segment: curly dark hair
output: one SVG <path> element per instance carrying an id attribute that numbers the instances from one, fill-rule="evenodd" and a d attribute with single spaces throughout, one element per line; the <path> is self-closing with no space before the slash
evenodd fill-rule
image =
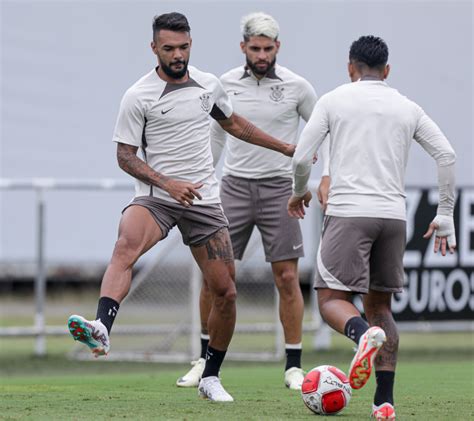
<path id="1" fill-rule="evenodd" d="M 187 18 L 183 14 L 176 12 L 171 12 L 154 17 L 152 26 L 153 30 L 153 37 L 161 30 L 168 30 L 176 32 L 190 32 L 190 27 Z"/>
<path id="2" fill-rule="evenodd" d="M 362 36 L 357 40 L 353 42 L 350 48 L 349 57 L 349 61 L 357 65 L 365 65 L 371 68 L 383 69 L 387 63 L 389 54 L 388 47 L 384 40 L 378 37 L 372 35 Z"/>

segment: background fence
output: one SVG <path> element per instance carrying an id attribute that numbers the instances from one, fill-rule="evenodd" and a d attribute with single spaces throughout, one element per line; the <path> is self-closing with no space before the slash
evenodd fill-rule
<path id="1" fill-rule="evenodd" d="M 4 259 L 1 263 L 2 279 L 8 281 L 8 274 L 19 270 L 35 276 L 34 300 L 28 295 L 10 302 L 6 293 L 2 301 L 0 337 L 35 336 L 35 354 L 45 355 L 47 335 L 67 335 L 65 321 L 70 313 L 79 313 L 91 318 L 96 312 L 97 284 L 85 291 L 81 286 L 64 295 L 46 294 L 47 277 L 63 278 L 83 285 L 88 277 L 100 278 L 106 262 L 79 262 L 70 263 L 75 269 L 68 269 L 68 264 L 47 261 L 47 237 L 60 238 L 53 219 L 46 217 L 59 211 L 50 207 L 49 198 L 55 207 L 70 209 L 70 202 L 63 198 L 74 192 L 92 207 L 97 206 L 99 191 L 101 200 L 109 202 L 109 195 L 120 193 L 124 205 L 132 190 L 132 182 L 111 179 L 89 180 L 58 180 L 46 179 L 16 180 L 0 179 L 0 189 L 18 194 L 35 192 L 28 205 L 35 210 L 35 240 L 36 260 L 13 264 Z M 443 257 L 432 253 L 433 243 L 422 240 L 422 235 L 436 211 L 437 189 L 407 188 L 407 249 L 405 254 L 406 290 L 393 298 L 393 310 L 402 330 L 474 330 L 473 316 L 474 312 L 474 188 L 466 187 L 458 190 L 455 217 L 459 250 L 452 256 Z M 114 332 L 114 352 L 110 358 L 133 360 L 164 361 L 186 361 L 198 354 L 200 325 L 198 303 L 201 277 L 188 249 L 183 245 L 178 230 L 173 230 L 168 239 L 155 248 L 157 252 L 146 257 L 134 277 L 132 289 L 122 306 Z M 273 284 L 270 266 L 264 260 L 259 236 L 255 230 L 243 261 L 237 262 L 238 304 L 238 321 L 229 358 L 258 360 L 278 359 L 283 356 L 284 343 L 278 315 L 277 292 Z M 303 223 L 306 257 L 300 261 L 301 280 L 308 285 L 312 279 L 320 229 L 321 216 L 318 205 L 314 204 Z M 307 296 L 304 330 L 313 336 L 313 343 L 321 348 L 330 345 L 329 329 L 319 319 L 313 293 Z M 72 230 L 61 231 L 74 244 L 80 230 L 89 241 L 83 246 L 93 248 L 96 239 L 109 235 L 110 251 L 115 237 L 108 229 L 103 232 L 96 230 L 102 223 L 76 225 L 77 215 L 71 215 Z M 18 205 L 13 196 L 3 196 L 2 207 Z M 89 358 L 78 349 L 72 352 L 78 358 Z M 54 192 L 60 199 L 48 196 Z M 2 236 L 9 231 L 2 229 Z M 74 261 L 73 250 L 70 261 Z"/>
<path id="2" fill-rule="evenodd" d="M 179 361 L 188 360 L 197 354 L 200 346 L 199 338 L 200 326 L 198 302 L 201 282 L 201 275 L 187 247 L 183 245 L 178 230 L 173 230 L 165 241 L 156 247 L 156 252 L 143 262 L 133 280 L 131 291 L 121 307 L 114 331 L 114 352 L 110 358 L 156 361 Z M 58 266 L 46 258 L 48 232 L 55 231 L 54 222 L 46 216 L 53 211 L 48 205 L 48 194 L 74 191 L 89 192 L 100 191 L 104 197 L 114 192 L 132 190 L 132 182 L 107 179 L 93 180 L 54 180 L 50 179 L 12 180 L 2 179 L 0 183 L 0 188 L 18 193 L 25 190 L 35 191 L 36 224 L 36 261 L 32 271 L 35 275 L 34 304 L 24 302 L 21 310 L 16 302 L 4 307 L 8 312 L 18 310 L 23 314 L 21 325 L 0 328 L 0 336 L 35 336 L 35 354 L 40 355 L 46 353 L 46 336 L 68 334 L 65 325 L 55 325 L 54 321 L 64 322 L 70 312 L 92 316 L 95 312 L 97 292 L 88 295 L 78 291 L 76 296 L 57 299 L 46 294 L 46 284 L 47 272 Z M 237 278 L 239 295 L 238 318 L 230 359 L 268 360 L 281 358 L 284 353 L 284 341 L 278 313 L 278 294 L 273 283 L 270 266 L 265 263 L 259 236 L 255 230 L 247 250 L 245 260 L 237 263 Z M 314 294 L 308 302 L 304 330 L 319 334 L 315 342 L 321 346 L 327 346 L 329 340 L 326 329 L 318 330 L 322 323 L 315 308 Z M 309 214 L 304 237 L 319 238 L 321 215 L 317 206 Z M 79 230 L 92 242 L 104 233 L 85 225 L 81 227 L 75 226 L 72 232 Z M 307 261 L 315 261 L 316 244 L 313 240 L 307 248 Z M 307 280 L 311 278 L 312 266 L 303 264 L 301 269 Z M 83 354 L 79 346 L 73 353 L 77 358 L 88 358 L 89 354 Z M 66 201 L 50 198 L 55 207 L 64 207 Z M 34 323 L 28 322 L 25 312 L 34 313 Z M 77 269 L 78 274 L 88 270 L 88 263 L 83 262 L 84 269 Z M 10 198 L 3 203 L 15 205 L 15 201 Z M 102 225 L 95 220 L 95 227 Z M 77 268 L 78 262 L 71 264 Z"/>

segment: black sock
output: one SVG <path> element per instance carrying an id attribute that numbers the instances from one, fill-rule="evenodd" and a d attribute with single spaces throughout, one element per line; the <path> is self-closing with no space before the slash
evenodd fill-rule
<path id="1" fill-rule="evenodd" d="M 108 333 L 110 333 L 113 324 L 119 308 L 120 304 L 111 298 L 107 297 L 101 297 L 99 300 L 97 312 L 96 319 L 100 319 L 100 320 L 104 325 L 107 329 Z"/>
<path id="2" fill-rule="evenodd" d="M 209 340 L 209 336 L 210 335 L 201 333 L 201 339 L 200 337 L 201 343 L 201 353 L 200 358 L 206 358 L 206 356 Z"/>
<path id="3" fill-rule="evenodd" d="M 202 378 L 213 376 L 218 377 L 220 368 L 226 354 L 226 351 L 220 351 L 208 346 L 206 356 L 206 362 L 204 371 L 202 375 Z"/>
<path id="4" fill-rule="evenodd" d="M 301 368 L 301 361 L 302 349 L 286 348 L 286 362 L 285 371 L 293 367 Z"/>
<path id="5" fill-rule="evenodd" d="M 344 333 L 348 338 L 352 340 L 358 345 L 361 336 L 369 329 L 369 325 L 363 318 L 359 316 L 355 316 L 347 321 L 344 329 Z"/>
<path id="6" fill-rule="evenodd" d="M 395 373 L 392 371 L 376 371 L 376 381 L 377 385 L 375 394 L 374 399 L 374 404 L 377 406 L 387 402 L 393 405 L 394 404 L 393 393 L 394 379 Z"/>

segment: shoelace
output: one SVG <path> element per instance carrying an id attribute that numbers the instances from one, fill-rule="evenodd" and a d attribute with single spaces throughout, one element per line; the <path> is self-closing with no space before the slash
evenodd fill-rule
<path id="1" fill-rule="evenodd" d="M 217 378 L 213 378 L 209 380 L 206 382 L 210 385 L 213 385 L 219 383 L 220 386 L 220 383 L 218 378 Z"/>
<path id="2" fill-rule="evenodd" d="M 207 383 L 206 392 L 207 396 L 212 399 L 214 398 L 214 393 L 218 393 L 221 392 L 215 389 L 218 388 L 216 385 L 218 382 L 219 384 L 218 379 L 212 379 L 205 382 Z"/>
<path id="3" fill-rule="evenodd" d="M 212 379 L 207 381 L 206 383 L 208 383 L 208 387 L 213 391 L 211 392 L 216 392 L 215 388 L 216 389 L 220 391 L 219 392 L 223 394 L 226 393 L 221 384 L 220 380 L 218 378 L 214 378 Z M 222 390 L 219 390 L 220 389 Z"/>
<path id="4" fill-rule="evenodd" d="M 99 329 L 92 325 L 90 325 L 91 330 L 91 334 L 93 338 L 99 341 L 105 346 L 107 341 L 106 335 L 104 333 L 100 333 Z"/>
<path id="5" fill-rule="evenodd" d="M 106 345 L 106 338 L 105 334 L 102 334 L 97 336 L 94 338 L 98 340 L 104 345 Z"/>

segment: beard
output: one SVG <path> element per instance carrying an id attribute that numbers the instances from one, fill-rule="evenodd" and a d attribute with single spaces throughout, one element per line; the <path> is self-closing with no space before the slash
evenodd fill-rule
<path id="1" fill-rule="evenodd" d="M 273 68 L 276 62 L 276 57 L 274 58 L 272 62 L 265 62 L 267 65 L 264 69 L 257 67 L 257 63 L 264 63 L 262 62 L 252 63 L 247 56 L 246 61 L 248 68 L 250 68 L 253 73 L 260 76 L 265 76 L 271 68 Z"/>
<path id="2" fill-rule="evenodd" d="M 165 64 L 161 59 L 160 61 L 160 65 L 164 73 L 168 76 L 172 78 L 177 80 L 182 78 L 187 74 L 188 68 L 188 62 L 187 62 L 183 60 L 177 61 L 170 63 L 170 65 Z M 174 64 L 182 64 L 183 66 L 181 70 L 174 70 L 171 66 Z"/>

